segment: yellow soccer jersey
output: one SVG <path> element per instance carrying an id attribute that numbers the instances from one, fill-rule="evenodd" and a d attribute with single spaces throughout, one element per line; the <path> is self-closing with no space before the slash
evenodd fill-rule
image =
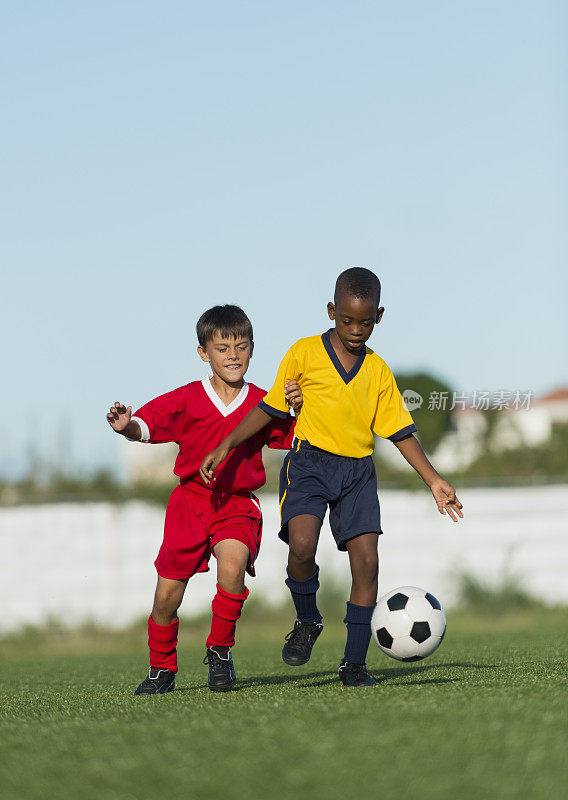
<path id="1" fill-rule="evenodd" d="M 346 372 L 335 352 L 330 340 L 330 330 L 322 335 L 301 339 L 290 348 L 281 362 L 274 385 L 258 406 L 271 415 L 285 417 L 290 411 L 283 393 L 286 380 L 297 379 L 303 393 L 303 406 L 296 423 L 295 434 L 298 439 L 308 441 L 311 445 L 341 456 L 360 458 L 370 455 L 374 449 L 373 432 L 382 437 L 396 441 L 417 430 L 411 416 L 405 407 L 391 370 L 380 357 L 367 347 L 350 372 Z"/>

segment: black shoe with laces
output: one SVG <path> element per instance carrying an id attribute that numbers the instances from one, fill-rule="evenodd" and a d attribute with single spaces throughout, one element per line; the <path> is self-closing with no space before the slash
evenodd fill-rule
<path id="1" fill-rule="evenodd" d="M 339 667 L 338 674 L 343 684 L 350 687 L 369 686 L 373 686 L 377 685 L 377 681 L 373 677 L 368 671 L 365 664 L 358 664 L 342 660 Z"/>
<path id="2" fill-rule="evenodd" d="M 211 691 L 229 691 L 236 685 L 236 676 L 231 654 L 230 648 L 226 647 L 212 647 L 208 648 L 203 663 L 209 665 L 208 685 Z"/>
<path id="3" fill-rule="evenodd" d="M 316 640 L 323 630 L 323 624 L 320 622 L 302 622 L 296 619 L 293 630 L 288 633 L 285 638 L 286 642 L 282 651 L 282 657 L 284 662 L 291 666 L 299 666 L 308 662 L 311 656 L 311 652 Z"/>
<path id="4" fill-rule="evenodd" d="M 170 670 L 150 667 L 148 675 L 144 681 L 138 686 L 134 693 L 135 695 L 150 694 L 160 694 L 175 690 L 175 673 L 171 672 Z"/>

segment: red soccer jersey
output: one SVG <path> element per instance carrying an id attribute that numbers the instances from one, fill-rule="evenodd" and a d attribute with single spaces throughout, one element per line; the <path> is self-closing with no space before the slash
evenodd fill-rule
<path id="1" fill-rule="evenodd" d="M 219 491 L 246 493 L 254 491 L 265 483 L 265 473 L 260 451 L 264 445 L 278 449 L 291 449 L 295 420 L 291 417 L 273 420 L 257 434 L 234 449 L 216 472 L 215 480 L 210 487 L 206 487 L 199 473 L 199 469 L 205 456 L 219 445 L 222 441 L 263 398 L 267 392 L 252 384 L 245 383 L 238 396 L 226 407 L 207 378 L 202 381 L 195 381 L 155 398 L 136 411 L 133 417 L 140 424 L 142 441 L 154 443 L 176 442 L 180 447 L 173 472 L 179 476 L 182 484 L 189 483 Z"/>

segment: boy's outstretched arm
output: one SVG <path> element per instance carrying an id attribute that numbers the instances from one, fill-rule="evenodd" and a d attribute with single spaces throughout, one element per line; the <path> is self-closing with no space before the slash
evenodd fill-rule
<path id="1" fill-rule="evenodd" d="M 457 517 L 463 518 L 462 510 L 463 506 L 456 496 L 455 489 L 444 479 L 438 473 L 429 461 L 416 438 L 412 435 L 394 443 L 403 456 L 422 478 L 431 490 L 441 515 L 447 513 L 453 521 L 457 523 Z"/>
<path id="2" fill-rule="evenodd" d="M 257 433 L 269 423 L 273 419 L 270 415 L 256 405 L 239 424 L 221 443 L 218 447 L 205 457 L 200 468 L 200 474 L 204 482 L 209 485 L 214 478 L 215 470 L 225 459 L 231 450 Z"/>
<path id="3" fill-rule="evenodd" d="M 232 449 L 253 436 L 261 430 L 274 418 L 257 406 L 250 411 L 233 432 L 226 437 L 217 448 L 205 457 L 200 468 L 200 475 L 208 486 L 214 478 L 215 470 L 224 460 Z M 287 400 L 297 416 L 303 405 L 303 394 L 296 380 L 288 380 L 285 385 L 285 395 Z"/>
<path id="4" fill-rule="evenodd" d="M 210 453 L 203 460 L 198 472 L 208 486 L 215 477 L 215 471 L 221 462 L 225 460 L 231 451 L 263 429 L 273 418 L 256 405 L 228 436 Z M 294 410 L 297 417 L 305 400 L 297 380 L 287 380 L 284 386 L 284 394 L 288 403 Z"/>
<path id="5" fill-rule="evenodd" d="M 141 440 L 141 431 L 138 422 L 131 420 L 132 406 L 126 407 L 119 402 L 115 402 L 114 406 L 111 406 L 109 412 L 106 416 L 111 427 L 118 433 L 127 437 L 127 438 L 139 441 Z"/>

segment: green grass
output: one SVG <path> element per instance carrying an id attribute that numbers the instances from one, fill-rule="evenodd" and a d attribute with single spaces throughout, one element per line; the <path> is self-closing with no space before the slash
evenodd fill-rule
<path id="1" fill-rule="evenodd" d="M 200 624 L 184 625 L 177 692 L 158 697 L 133 697 L 132 690 L 143 676 L 146 658 L 142 626 L 118 636 L 87 630 L 72 636 L 56 629 L 46 634 L 32 633 L 0 643 L 1 672 L 0 741 L 0 794 L 4 800 L 35 798 L 78 798 L 82 800 L 182 798 L 299 798 L 355 800 L 365 797 L 438 798 L 547 798 L 564 796 L 566 784 L 566 612 L 536 610 L 519 617 L 450 616 L 447 636 L 438 652 L 424 662 L 404 665 L 388 659 L 371 645 L 369 664 L 382 683 L 374 689 L 348 690 L 337 681 L 336 670 L 343 643 L 343 626 L 328 624 L 308 666 L 291 670 L 280 661 L 281 634 L 288 629 L 282 619 L 254 621 L 255 613 L 243 621 L 239 646 L 233 650 L 239 679 L 238 690 L 226 695 L 211 694 L 207 689 Z"/>

